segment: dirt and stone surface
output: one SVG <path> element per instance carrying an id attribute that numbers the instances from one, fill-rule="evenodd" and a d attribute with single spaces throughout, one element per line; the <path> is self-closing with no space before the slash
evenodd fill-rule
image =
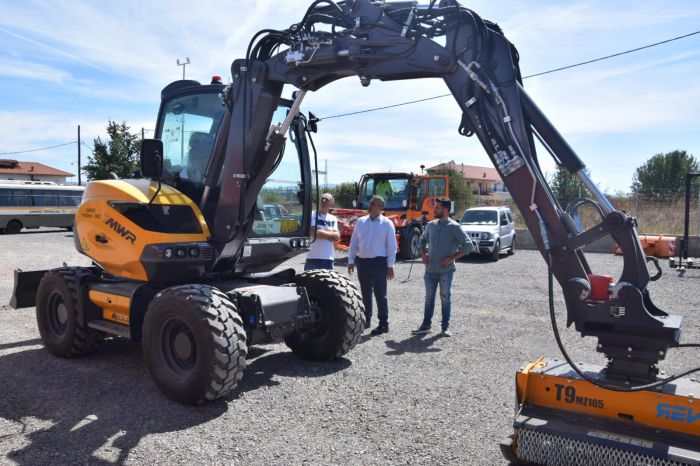
<path id="1" fill-rule="evenodd" d="M 121 339 L 108 340 L 98 353 L 82 359 L 64 360 L 53 357 L 41 346 L 33 309 L 15 311 L 3 304 L 0 316 L 0 462 L 10 464 L 436 464 L 503 464 L 497 443 L 509 434 L 514 408 L 514 373 L 521 365 L 542 355 L 559 356 L 552 334 L 548 314 L 545 263 L 536 251 L 521 251 L 496 263 L 475 259 L 460 262 L 453 284 L 453 338 L 443 338 L 436 334 L 415 338 L 409 332 L 421 322 L 423 297 L 422 264 L 398 263 L 396 279 L 389 286 L 391 333 L 377 337 L 363 336 L 360 344 L 345 358 L 324 364 L 299 360 L 282 344 L 252 348 L 245 376 L 234 392 L 224 399 L 198 407 L 181 406 L 163 397 L 146 373 L 140 345 Z M 0 236 L 0 303 L 9 302 L 13 268 L 33 269 L 90 263 L 74 251 L 71 232 L 55 231 Z M 652 295 L 659 307 L 685 316 L 684 341 L 700 341 L 700 270 L 687 271 L 683 276 L 666 268 L 663 279 L 651 284 Z M 563 337 L 575 359 L 600 364 L 603 359 L 593 351 L 595 342 L 567 329 Z M 675 350 L 663 367 L 670 371 L 698 364 L 697 350 Z M 621 258 L 595 253 L 589 258 L 597 273 L 620 273 Z M 285 265 L 300 270 L 303 259 L 298 257 Z M 560 322 L 564 320 L 563 300 L 557 299 Z M 339 257 L 337 271 L 345 272 L 343 257 Z"/>

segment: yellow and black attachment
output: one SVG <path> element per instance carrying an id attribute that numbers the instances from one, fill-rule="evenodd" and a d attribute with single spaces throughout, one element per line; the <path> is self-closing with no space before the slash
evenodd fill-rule
<path id="1" fill-rule="evenodd" d="M 692 378 L 681 378 L 655 389 L 632 392 L 614 391 L 599 387 L 581 378 L 565 361 L 543 358 L 526 366 L 516 374 L 516 381 L 519 410 L 515 418 L 513 436 L 501 445 L 504 455 L 512 461 L 548 465 L 700 465 L 700 399 L 696 398 L 700 392 L 700 381 Z M 604 382 L 604 373 L 600 367 L 580 363 L 578 369 L 594 380 Z"/>

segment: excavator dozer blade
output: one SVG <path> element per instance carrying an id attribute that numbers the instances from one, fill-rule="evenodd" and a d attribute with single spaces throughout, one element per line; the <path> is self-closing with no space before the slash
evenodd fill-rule
<path id="1" fill-rule="evenodd" d="M 14 287 L 10 302 L 10 306 L 15 309 L 34 307 L 36 303 L 36 296 L 39 283 L 48 270 L 22 271 L 17 268 L 14 272 Z"/>

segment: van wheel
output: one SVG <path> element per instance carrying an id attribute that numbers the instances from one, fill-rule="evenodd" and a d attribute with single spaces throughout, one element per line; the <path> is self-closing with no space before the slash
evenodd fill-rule
<path id="1" fill-rule="evenodd" d="M 509 249 L 507 250 L 507 254 L 511 256 L 514 255 L 516 247 L 516 238 L 517 237 L 513 236 L 511 245 Z"/>
<path id="2" fill-rule="evenodd" d="M 491 261 L 494 262 L 498 261 L 500 256 L 500 240 L 496 240 L 493 251 L 490 257 Z"/>
<path id="3" fill-rule="evenodd" d="M 11 234 L 16 234 L 20 233 L 23 227 L 22 223 L 20 221 L 16 220 L 10 220 L 12 221 L 8 222 L 5 229 L 6 233 Z"/>

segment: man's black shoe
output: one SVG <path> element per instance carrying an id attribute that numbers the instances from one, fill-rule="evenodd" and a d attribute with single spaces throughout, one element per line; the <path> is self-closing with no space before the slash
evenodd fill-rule
<path id="1" fill-rule="evenodd" d="M 377 336 L 386 333 L 388 333 L 389 329 L 388 325 L 379 325 L 379 326 L 372 330 L 371 333 L 372 336 Z"/>

